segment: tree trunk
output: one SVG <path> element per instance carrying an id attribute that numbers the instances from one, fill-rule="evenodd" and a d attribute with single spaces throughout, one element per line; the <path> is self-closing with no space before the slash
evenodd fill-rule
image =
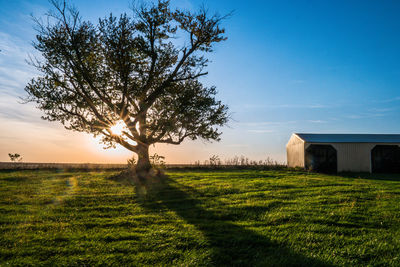
<path id="1" fill-rule="evenodd" d="M 142 179 L 145 179 L 149 177 L 150 169 L 151 171 L 152 167 L 149 158 L 149 147 L 148 145 L 140 144 L 142 145 L 138 145 L 138 161 L 136 167 L 136 172 L 138 177 Z"/>

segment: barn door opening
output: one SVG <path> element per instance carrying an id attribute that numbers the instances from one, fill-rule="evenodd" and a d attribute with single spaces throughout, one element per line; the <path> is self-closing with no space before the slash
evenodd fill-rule
<path id="1" fill-rule="evenodd" d="M 337 173 L 337 152 L 335 148 L 330 145 L 319 145 L 311 144 L 306 150 L 306 169 L 326 173 Z"/>
<path id="2" fill-rule="evenodd" d="M 372 172 L 377 173 L 400 173 L 400 147 L 395 145 L 377 145 L 372 149 L 371 154 Z"/>

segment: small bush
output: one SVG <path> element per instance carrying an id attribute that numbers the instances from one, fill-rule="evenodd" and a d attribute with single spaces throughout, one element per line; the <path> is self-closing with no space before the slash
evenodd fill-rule
<path id="1" fill-rule="evenodd" d="M 16 153 L 13 154 L 9 153 L 8 152 L 8 156 L 9 156 L 11 161 L 14 162 L 21 162 L 22 160 L 22 158 L 20 154 Z"/>
<path id="2" fill-rule="evenodd" d="M 154 155 L 149 157 L 152 165 L 153 165 L 154 168 L 159 169 L 165 169 L 165 157 L 157 154 L 156 152 Z"/>

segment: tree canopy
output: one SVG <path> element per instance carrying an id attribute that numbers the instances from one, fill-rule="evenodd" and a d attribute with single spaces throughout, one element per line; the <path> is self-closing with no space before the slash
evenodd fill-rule
<path id="1" fill-rule="evenodd" d="M 43 119 L 51 121 L 59 121 L 68 129 L 102 136 L 102 141 L 109 147 L 119 144 L 138 155 L 138 167 L 149 169 L 148 150 L 149 145 L 157 143 L 179 144 L 185 139 L 219 140 L 221 133 L 217 126 L 222 126 L 228 122 L 228 107 L 216 99 L 216 87 L 205 87 L 199 78 L 208 74 L 205 70 L 208 64 L 207 53 L 212 52 L 215 44 L 226 40 L 224 29 L 220 25 L 224 17 L 217 15 L 210 16 L 204 8 L 195 13 L 178 9 L 172 10 L 168 1 L 161 0 L 157 2 L 132 8 L 132 15 L 123 14 L 118 17 L 111 14 L 107 17 L 99 20 L 97 24 L 82 19 L 77 10 L 63 2 L 53 1 L 54 10 L 47 14 L 46 23 L 35 18 L 37 34 L 33 47 L 42 54 L 40 58 L 30 61 L 41 73 L 27 84 L 28 101 L 36 102 L 45 115 Z M 119 135 L 113 132 L 111 127 L 121 121 L 125 127 Z"/>

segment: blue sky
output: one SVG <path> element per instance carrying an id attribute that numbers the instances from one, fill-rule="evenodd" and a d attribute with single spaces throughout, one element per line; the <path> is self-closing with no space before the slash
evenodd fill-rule
<path id="1" fill-rule="evenodd" d="M 400 133 L 400 46 L 399 21 L 400 1 L 223 1 L 171 0 L 172 6 L 195 10 L 203 3 L 212 12 L 223 14 L 233 11 L 233 15 L 224 22 L 228 38 L 226 42 L 219 44 L 209 57 L 212 61 L 208 69 L 210 74 L 202 80 L 205 84 L 218 86 L 218 98 L 230 106 L 233 120 L 223 130 L 222 141 L 218 143 L 186 142 L 180 146 L 156 146 L 153 151 L 166 156 L 168 162 L 187 163 L 206 159 L 215 154 L 224 159 L 240 154 L 255 159 L 273 158 L 279 161 L 286 161 L 285 145 L 292 132 L 340 133 Z M 131 154 L 123 150 L 105 151 L 88 135 L 64 130 L 60 124 L 40 120 L 41 113 L 30 104 L 26 105 L 18 104 L 18 96 L 24 96 L 23 88 L 27 81 L 35 75 L 35 71 L 24 62 L 29 53 L 34 54 L 30 44 L 34 37 L 33 25 L 29 15 L 42 16 L 50 7 L 47 1 L 12 1 L 0 0 L 0 135 L 0 161 L 6 161 L 8 152 L 17 152 L 23 155 L 25 161 L 92 162 L 123 162 Z M 110 13 L 129 12 L 129 1 L 100 1 L 74 0 L 84 19 L 95 20 Z"/>

